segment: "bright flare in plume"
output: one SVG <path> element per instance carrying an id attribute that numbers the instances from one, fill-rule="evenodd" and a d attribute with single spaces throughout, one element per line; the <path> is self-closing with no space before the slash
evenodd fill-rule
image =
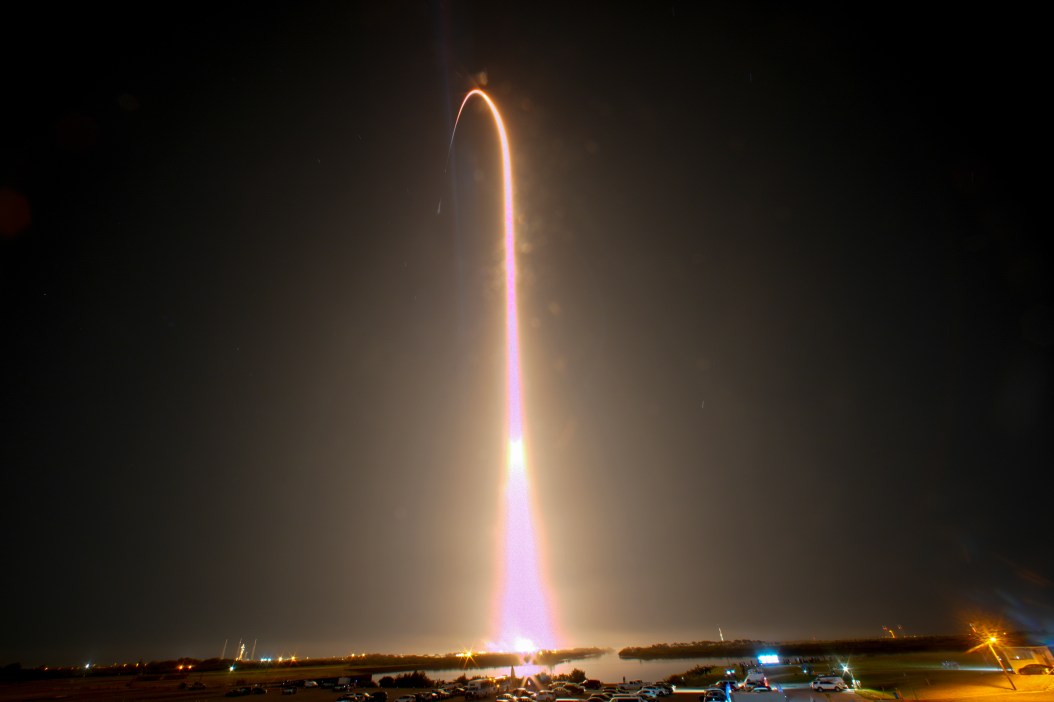
<path id="1" fill-rule="evenodd" d="M 499 135 L 502 157 L 506 307 L 507 434 L 508 438 L 507 477 L 505 488 L 505 515 L 498 591 L 496 632 L 493 644 L 494 649 L 525 653 L 540 649 L 558 648 L 545 588 L 542 582 L 526 466 L 518 325 L 512 173 L 509 143 L 502 118 L 495 104 L 484 91 L 476 89 L 467 94 L 459 110 L 454 130 L 467 103 L 475 96 L 482 98 L 490 109 Z"/>

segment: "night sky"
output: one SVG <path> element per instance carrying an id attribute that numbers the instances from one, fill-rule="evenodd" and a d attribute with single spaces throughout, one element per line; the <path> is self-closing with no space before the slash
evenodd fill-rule
<path id="1" fill-rule="evenodd" d="M 925 15 L 916 4 L 816 11 L 756 4 L 383 2 L 157 8 L 5 8 L 0 136 L 0 378 L 3 560 L 0 665 L 219 656 L 224 640 L 258 639 L 257 655 L 342 655 L 351 651 L 444 652 L 483 644 L 491 632 L 504 449 L 500 165 L 493 125 L 477 103 L 467 108 L 447 161 L 452 118 L 465 91 L 483 86 L 502 108 L 512 143 L 519 220 L 522 328 L 529 459 L 554 604 L 566 645 L 592 646 L 734 638 L 881 636 L 884 625 L 916 633 L 955 633 L 982 616 L 1021 630 L 1054 630 L 1050 507 L 1052 324 L 1046 201 L 1051 180 L 1046 31 L 1035 18 L 999 8 Z"/>

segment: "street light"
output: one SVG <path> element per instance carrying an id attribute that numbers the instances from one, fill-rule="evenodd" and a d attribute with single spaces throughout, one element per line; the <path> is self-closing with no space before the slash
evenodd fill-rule
<path id="1" fill-rule="evenodd" d="M 848 673 L 850 677 L 850 681 L 854 689 L 858 688 L 858 681 L 854 677 L 848 664 L 848 663 L 842 664 L 842 672 L 844 678 L 844 674 Z"/>
<path id="2" fill-rule="evenodd" d="M 990 635 L 987 640 L 987 645 L 994 658 L 995 658 L 1001 670 L 1006 677 L 1013 690 L 1017 689 L 1012 679 L 1004 666 L 1001 658 L 1000 658 L 995 650 L 994 645 L 998 642 L 998 638 L 994 635 Z"/>
<path id="3" fill-rule="evenodd" d="M 971 629 L 977 634 L 983 637 L 982 642 L 967 652 L 973 652 L 985 646 L 987 646 L 1000 669 L 1004 674 L 1008 681 L 1012 689 L 1016 691 L 1017 689 L 1009 673 L 1004 666 L 1003 662 L 995 649 L 995 645 L 999 640 L 997 635 L 991 634 L 986 631 L 984 633 L 978 632 L 975 626 L 971 624 Z"/>

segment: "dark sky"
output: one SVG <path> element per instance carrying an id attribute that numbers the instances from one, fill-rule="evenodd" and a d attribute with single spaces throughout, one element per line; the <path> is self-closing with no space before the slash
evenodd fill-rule
<path id="1" fill-rule="evenodd" d="M 521 242 L 521 312 L 530 460 L 558 623 L 568 645 L 622 645 L 717 638 L 792 638 L 882 635 L 881 626 L 950 634 L 981 615 L 1027 630 L 1054 630 L 1050 517 L 1052 327 L 1047 215 L 1050 157 L 1046 31 L 1035 18 L 1001 9 L 921 15 L 917 4 L 808 10 L 744 3 L 382 3 L 187 8 L 6 8 L 0 148 L 0 369 L 3 563 L 0 662 L 53 663 L 218 655 L 224 639 L 259 639 L 258 655 L 339 655 L 350 651 L 441 652 L 479 645 L 490 634 L 503 456 L 503 317 L 498 147 L 489 118 L 468 108 L 446 168 L 449 133 L 460 97 L 482 79 L 504 113 L 512 142 Z"/>

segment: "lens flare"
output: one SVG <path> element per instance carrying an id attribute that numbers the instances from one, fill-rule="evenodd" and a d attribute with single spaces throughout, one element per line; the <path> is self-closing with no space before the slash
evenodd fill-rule
<path id="1" fill-rule="evenodd" d="M 502 159 L 506 306 L 506 373 L 507 407 L 506 426 L 508 442 L 504 513 L 504 526 L 497 603 L 496 631 L 492 646 L 498 650 L 521 652 L 557 648 L 557 643 L 546 593 L 542 581 L 539 550 L 535 536 L 524 439 L 524 420 L 519 343 L 512 174 L 510 148 L 504 124 L 496 105 L 484 91 L 475 88 L 466 95 L 459 109 L 454 130 L 467 103 L 475 96 L 482 98 L 490 109 L 499 135 Z"/>

